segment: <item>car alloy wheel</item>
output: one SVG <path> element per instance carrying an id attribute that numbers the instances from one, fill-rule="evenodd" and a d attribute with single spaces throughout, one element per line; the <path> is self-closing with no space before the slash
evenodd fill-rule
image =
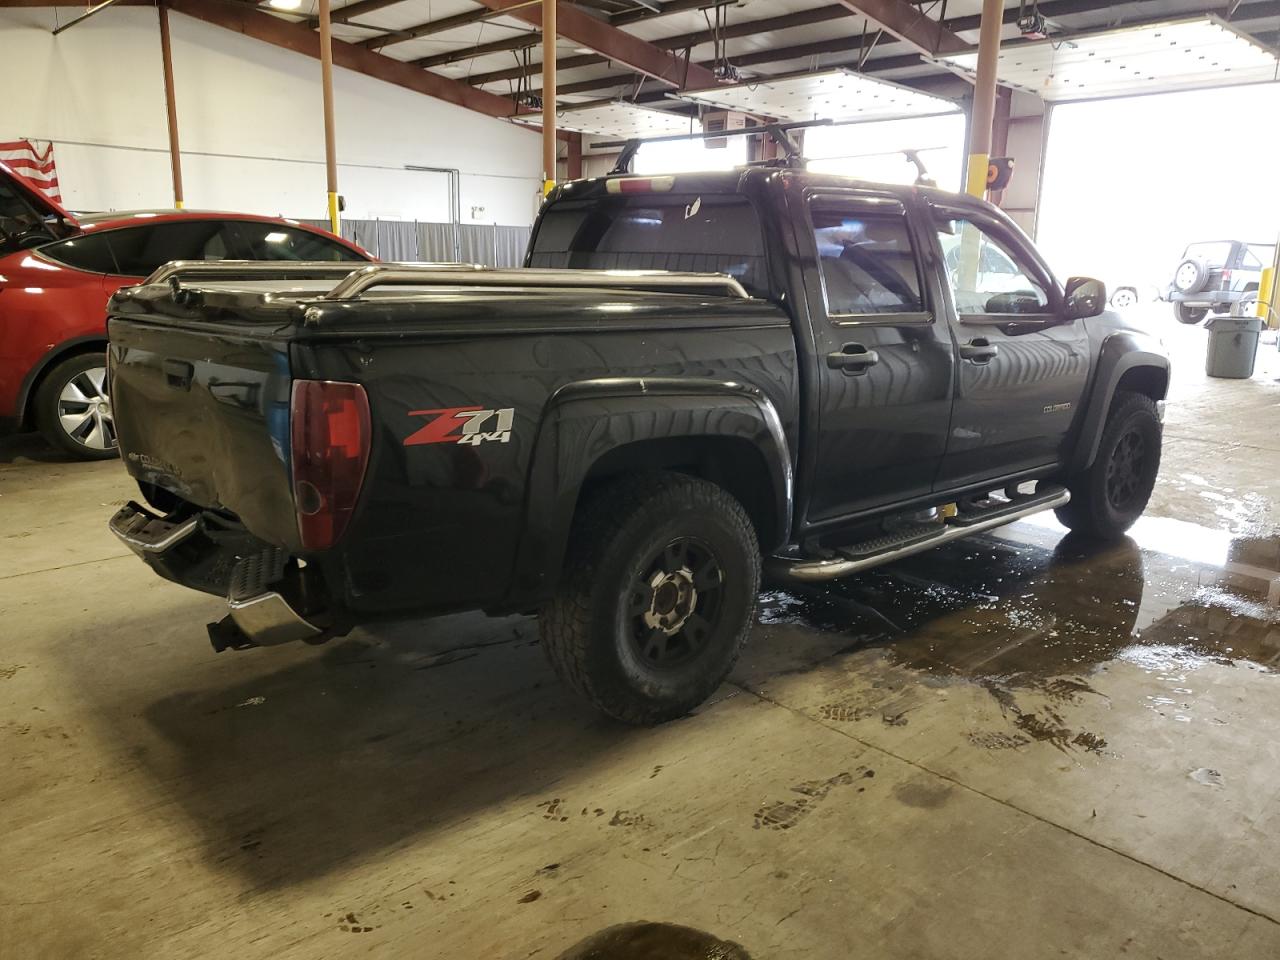
<path id="1" fill-rule="evenodd" d="M 65 433 L 74 442 L 95 451 L 115 450 L 117 441 L 107 383 L 105 366 L 95 366 L 80 372 L 65 383 L 58 396 L 57 407 L 58 422 Z"/>
<path id="2" fill-rule="evenodd" d="M 641 566 L 644 572 L 633 583 L 628 611 L 633 651 L 640 661 L 658 669 L 677 667 L 697 656 L 712 633 L 720 615 L 723 578 L 719 561 L 707 545 L 693 538 L 681 537 L 670 542 Z"/>
<path id="3" fill-rule="evenodd" d="M 1106 468 L 1106 495 L 1111 507 L 1118 512 L 1125 512 L 1132 506 L 1142 485 L 1145 469 L 1146 444 L 1142 435 L 1134 429 L 1121 436 L 1114 447 Z"/>

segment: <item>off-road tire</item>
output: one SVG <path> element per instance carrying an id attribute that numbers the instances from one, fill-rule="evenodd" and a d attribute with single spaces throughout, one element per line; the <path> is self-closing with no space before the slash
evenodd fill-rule
<path id="1" fill-rule="evenodd" d="M 98 352 L 75 355 L 58 363 L 44 376 L 34 398 L 34 416 L 36 427 L 52 446 L 71 457 L 81 460 L 104 460 L 118 457 L 118 448 L 115 439 L 113 421 L 105 406 L 103 410 L 106 425 L 99 424 L 99 429 L 106 429 L 109 434 L 109 446 L 95 446 L 78 440 L 67 432 L 60 418 L 60 405 L 63 399 L 63 391 L 73 382 L 83 382 L 84 374 L 105 370 L 105 355 Z M 81 392 L 88 396 L 96 393 L 96 386 L 92 391 L 87 384 Z M 90 410 L 89 404 L 84 404 L 84 410 Z"/>
<path id="2" fill-rule="evenodd" d="M 1183 302 L 1175 302 L 1174 306 L 1176 319 L 1182 324 L 1193 325 L 1201 323 L 1209 314 L 1209 309 L 1204 307 L 1192 307 Z"/>
<path id="3" fill-rule="evenodd" d="M 1162 430 L 1155 402 L 1145 395 L 1126 391 L 1117 393 L 1107 417 L 1097 454 L 1091 466 L 1066 482 L 1073 499 L 1055 511 L 1059 521 L 1073 531 L 1095 539 L 1112 540 L 1120 538 L 1142 514 L 1150 498 L 1159 469 L 1161 453 Z M 1129 475 L 1128 480 L 1116 479 L 1121 467 Z"/>
<path id="4" fill-rule="evenodd" d="M 558 592 L 539 612 L 540 639 L 555 671 L 570 686 L 610 717 L 632 724 L 654 724 L 684 716 L 713 693 L 734 665 L 753 624 L 762 565 L 754 528 L 743 506 L 723 489 L 704 480 L 670 472 L 652 472 L 610 483 L 594 491 L 577 511 Z M 718 584 L 693 593 L 699 605 L 716 602 L 711 621 L 698 616 L 697 639 L 682 640 L 683 632 L 657 641 L 663 647 L 687 644 L 687 660 L 672 656 L 670 665 L 658 665 L 643 646 L 649 633 L 660 633 L 647 625 L 657 606 L 658 589 L 643 597 L 652 576 L 662 577 L 669 550 L 677 557 L 711 556 Z M 705 574 L 707 561 L 697 563 Z"/>

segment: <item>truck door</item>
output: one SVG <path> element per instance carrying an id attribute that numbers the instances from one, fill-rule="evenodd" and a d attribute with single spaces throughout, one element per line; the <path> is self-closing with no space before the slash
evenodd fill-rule
<path id="1" fill-rule="evenodd" d="M 958 357 L 957 393 L 946 452 L 939 478 L 940 487 L 955 487 L 1062 463 L 1089 374 L 1090 355 L 1084 321 L 1065 321 L 1062 295 L 1051 275 L 1024 237 L 999 219 L 976 208 L 933 205 L 932 210 L 934 232 L 951 302 L 946 311 L 955 338 Z"/>
<path id="2" fill-rule="evenodd" d="M 935 310 L 936 285 L 926 283 L 918 252 L 928 233 L 916 233 L 904 204 L 892 194 L 826 188 L 806 194 L 804 215 L 795 219 L 802 258 L 818 267 L 805 270 L 804 285 L 813 334 L 817 396 L 816 456 L 809 474 L 806 520 L 819 524 L 930 492 L 945 448 L 950 415 L 954 350 L 946 324 L 937 322 Z"/>

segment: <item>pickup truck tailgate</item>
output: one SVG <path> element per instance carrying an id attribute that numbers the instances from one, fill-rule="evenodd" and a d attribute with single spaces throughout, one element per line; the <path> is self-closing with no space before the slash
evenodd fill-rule
<path id="1" fill-rule="evenodd" d="M 291 381 L 286 325 L 228 322 L 180 321 L 160 316 L 116 317 L 109 324 L 112 405 L 123 457 L 128 470 L 140 483 L 157 485 L 201 507 L 235 514 L 259 539 L 293 549 L 298 543 L 289 465 L 289 412 Z"/>

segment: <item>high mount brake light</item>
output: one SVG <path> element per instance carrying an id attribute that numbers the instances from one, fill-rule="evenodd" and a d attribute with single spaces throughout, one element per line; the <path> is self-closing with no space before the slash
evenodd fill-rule
<path id="1" fill-rule="evenodd" d="M 606 192 L 613 194 L 660 192 L 670 192 L 674 185 L 674 176 L 657 176 L 655 177 L 629 177 L 613 178 L 606 181 Z"/>
<path id="2" fill-rule="evenodd" d="M 302 547 L 307 550 L 322 550 L 333 546 L 343 534 L 357 503 L 368 463 L 371 439 L 371 425 L 367 394 L 360 384 L 332 381 L 296 380 L 292 386 L 290 423 L 293 493 Z"/>

